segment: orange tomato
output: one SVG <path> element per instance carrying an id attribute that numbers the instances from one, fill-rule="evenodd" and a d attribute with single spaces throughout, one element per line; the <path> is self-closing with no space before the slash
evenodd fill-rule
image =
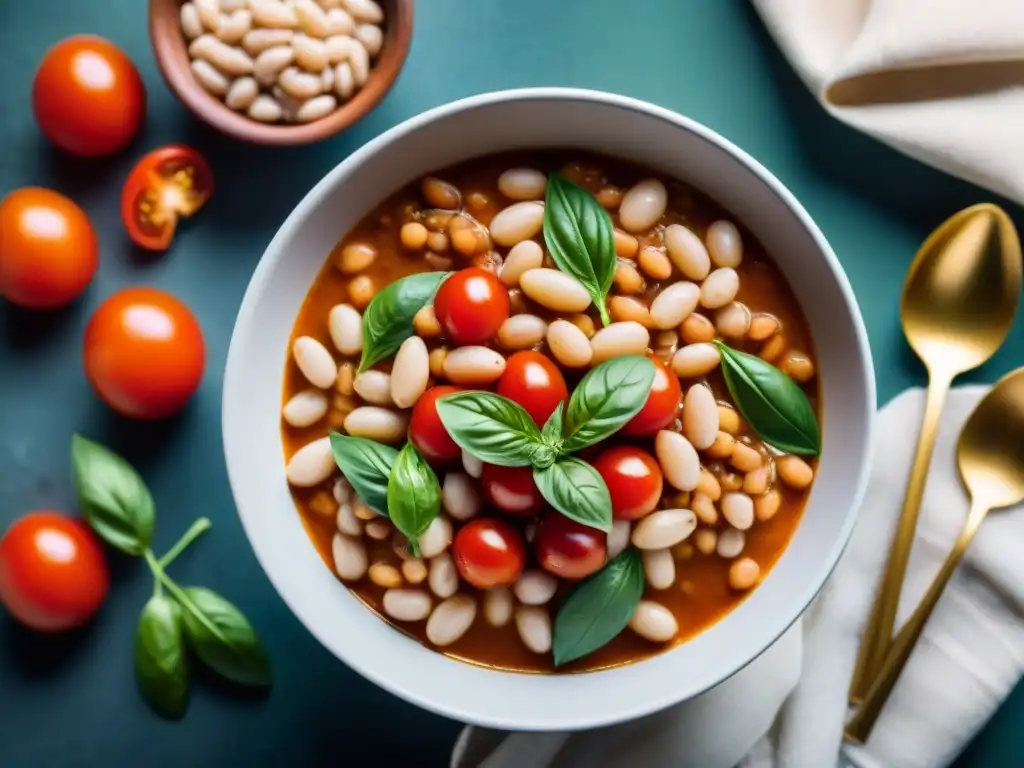
<path id="1" fill-rule="evenodd" d="M 33 106 L 36 120 L 44 134 L 59 147 L 74 154 L 89 157 L 110 155 L 125 147 L 137 133 L 145 116 L 146 99 L 143 81 L 133 63 L 118 47 L 101 37 L 81 35 L 68 38 L 58 43 L 47 52 L 36 74 L 33 86 Z"/>
<path id="2" fill-rule="evenodd" d="M 84 343 L 84 364 L 87 378 L 100 396 L 111 408 L 128 417 L 144 419 L 163 418 L 181 410 L 199 386 L 205 363 L 205 348 L 201 328 L 187 307 L 168 293 L 147 286 L 122 290 L 112 295 L 95 311 L 86 328 Z"/>
<path id="3" fill-rule="evenodd" d="M 29 187 L 14 190 L 0 202 L 0 295 L 19 306 L 35 309 L 48 309 L 67 305 L 82 293 L 92 279 L 98 264 L 98 245 L 94 230 L 87 216 L 74 202 L 60 194 L 47 189 Z"/>
<path id="4" fill-rule="evenodd" d="M 102 549 L 91 529 L 82 521 L 49 511 L 35 511 L 27 514 L 12 524 L 0 540 L 0 600 L 15 618 L 33 629 L 51 632 L 64 631 L 84 624 L 100 607 L 108 593 L 110 577 Z"/>
<path id="5" fill-rule="evenodd" d="M 134 167 L 123 188 L 121 208 L 123 223 L 131 239 L 140 246 L 149 250 L 165 250 L 170 247 L 179 218 L 188 218 L 206 203 L 213 191 L 213 175 L 207 162 L 197 151 L 186 146 L 173 145 L 160 148 L 145 155 Z"/>

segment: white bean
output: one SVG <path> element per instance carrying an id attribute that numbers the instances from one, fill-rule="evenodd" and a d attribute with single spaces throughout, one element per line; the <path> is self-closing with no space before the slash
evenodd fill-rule
<path id="1" fill-rule="evenodd" d="M 269 28 L 279 28 L 294 29 L 298 24 L 297 16 L 293 6 L 276 0 L 252 0 L 251 5 L 253 19 L 258 26 Z"/>
<path id="2" fill-rule="evenodd" d="M 296 112 L 295 119 L 301 123 L 306 123 L 315 121 L 327 116 L 336 109 L 337 105 L 335 97 L 329 94 L 325 94 L 310 99 L 301 105 Z M 322 87 L 330 88 L 323 85 L 323 81 L 321 80 Z M 329 69 L 323 71 L 330 73 Z"/>
<path id="3" fill-rule="evenodd" d="M 467 452 L 466 450 L 462 450 L 462 463 L 467 475 L 472 478 L 478 479 L 482 476 L 483 463 L 480 459 Z"/>
<path id="4" fill-rule="evenodd" d="M 298 392 L 286 403 L 282 410 L 282 415 L 285 422 L 292 427 L 301 428 L 308 427 L 320 420 L 326 415 L 329 405 L 327 397 L 319 390 L 311 389 Z"/>
<path id="5" fill-rule="evenodd" d="M 504 322 L 497 332 L 497 342 L 505 348 L 514 350 L 531 348 L 543 341 L 547 330 L 547 323 L 541 318 L 534 315 L 524 314 L 510 316 Z"/>
<path id="6" fill-rule="evenodd" d="M 220 0 L 219 4 L 220 6 L 220 10 L 224 13 L 230 13 L 240 9 L 248 8 L 250 0 Z"/>
<path id="7" fill-rule="evenodd" d="M 305 34 L 317 38 L 324 38 L 328 36 L 328 22 L 326 12 L 313 0 L 295 0 L 292 4 L 299 26 Z"/>
<path id="8" fill-rule="evenodd" d="M 340 476 L 335 482 L 332 489 L 333 496 L 336 502 L 340 505 L 353 501 L 353 490 L 351 485 L 344 476 Z"/>
<path id="9" fill-rule="evenodd" d="M 312 98 L 320 94 L 322 87 L 322 82 L 319 76 L 303 72 L 296 67 L 291 66 L 285 68 L 278 77 L 278 83 L 281 89 L 290 96 L 300 101 Z"/>
<path id="10" fill-rule="evenodd" d="M 484 594 L 484 614 L 488 623 L 496 627 L 504 627 L 511 621 L 514 608 L 514 602 L 511 592 L 507 588 L 501 587 L 488 590 Z"/>
<path id="11" fill-rule="evenodd" d="M 682 281 L 671 285 L 660 292 L 653 300 L 650 307 L 650 316 L 653 323 L 658 329 L 667 329 L 676 327 L 692 314 L 696 308 L 701 296 L 701 290 L 695 283 Z"/>
<path id="12" fill-rule="evenodd" d="M 491 383 L 497 380 L 504 372 L 506 364 L 505 358 L 501 354 L 484 346 L 466 346 L 457 348 L 449 352 L 444 361 L 443 368 L 444 376 L 454 384 L 472 384 L 477 385 Z"/>
<path id="13" fill-rule="evenodd" d="M 513 589 L 515 595 L 523 605 L 542 605 L 548 603 L 554 596 L 558 587 L 558 580 L 550 574 L 537 569 L 525 570 L 516 582 Z"/>
<path id="14" fill-rule="evenodd" d="M 226 44 L 211 34 L 205 34 L 193 40 L 189 47 L 189 54 L 191 58 L 205 60 L 212 64 L 222 73 L 229 76 L 238 76 L 250 74 L 254 69 L 254 63 L 252 58 L 242 50 Z"/>
<path id="15" fill-rule="evenodd" d="M 350 503 L 340 503 L 336 518 L 336 525 L 339 532 L 346 535 L 356 537 L 361 537 L 363 530 L 363 525 L 361 520 L 356 516 Z"/>
<path id="16" fill-rule="evenodd" d="M 362 24 L 355 29 L 354 36 L 363 46 L 371 57 L 376 56 L 381 51 L 383 44 L 383 33 L 380 27 L 372 24 Z"/>
<path id="17" fill-rule="evenodd" d="M 610 560 L 622 553 L 629 544 L 631 532 L 631 522 L 627 520 L 616 520 L 612 522 L 612 527 L 607 536 L 607 558 Z"/>
<path id="18" fill-rule="evenodd" d="M 338 351 L 344 355 L 353 355 L 361 353 L 363 346 L 362 317 L 358 310 L 347 304 L 341 304 L 333 307 L 330 311 L 328 317 L 328 327 L 332 342 Z"/>
<path id="19" fill-rule="evenodd" d="M 742 261 L 743 255 L 743 245 L 740 233 L 736 226 L 731 222 L 726 220 L 719 220 L 710 225 L 706 234 L 707 248 L 714 263 L 719 267 L 738 267 Z"/>
<path id="20" fill-rule="evenodd" d="M 431 559 L 428 571 L 428 583 L 432 592 L 442 599 L 447 598 L 455 594 L 458 589 L 459 583 L 458 573 L 451 557 L 446 551 Z"/>
<path id="21" fill-rule="evenodd" d="M 545 174 L 533 168 L 519 167 L 509 169 L 500 175 L 497 182 L 498 189 L 504 196 L 512 200 L 521 201 L 540 200 L 544 198 L 547 180 Z"/>
<path id="22" fill-rule="evenodd" d="M 505 259 L 500 272 L 499 277 L 503 284 L 512 289 L 519 285 L 522 274 L 530 270 L 542 268 L 544 256 L 541 246 L 532 240 L 523 240 L 512 247 Z"/>
<path id="23" fill-rule="evenodd" d="M 582 312 L 590 306 L 591 297 L 584 287 L 573 277 L 559 270 L 548 268 L 530 269 L 521 274 L 519 282 L 523 291 L 529 298 L 548 309 L 558 312 Z M 526 205 L 536 205 L 531 203 Z"/>
<path id="24" fill-rule="evenodd" d="M 689 509 L 664 509 L 653 512 L 639 520 L 633 530 L 631 538 L 633 545 L 642 550 L 658 550 L 668 548 L 688 538 L 696 528 L 697 520 L 693 511 Z"/>
<path id="25" fill-rule="evenodd" d="M 721 358 L 719 349 L 710 343 L 700 342 L 683 346 L 673 356 L 671 365 L 674 373 L 681 378 L 696 378 L 707 374 L 719 365 Z"/>
<path id="26" fill-rule="evenodd" d="M 691 229 L 679 224 L 671 224 L 664 231 L 664 242 L 669 256 L 678 270 L 688 279 L 698 281 L 704 280 L 709 275 L 711 263 L 708 252 L 698 236 Z"/>
<path id="27" fill-rule="evenodd" d="M 367 23 L 380 24 L 384 19 L 384 13 L 379 4 L 373 0 L 343 0 L 343 4 L 348 13 L 356 20 L 363 23 Z"/>
<path id="28" fill-rule="evenodd" d="M 692 491 L 697 488 L 700 478 L 700 460 L 694 447 L 687 438 L 680 434 L 666 430 L 658 431 L 655 441 L 655 452 L 665 480 L 674 488 L 681 491 Z"/>
<path id="29" fill-rule="evenodd" d="M 745 537 L 744 532 L 734 528 L 729 528 L 719 533 L 716 549 L 718 555 L 723 558 L 728 559 L 732 559 L 739 556 L 743 551 L 745 544 Z"/>
<path id="30" fill-rule="evenodd" d="M 704 450 L 708 448 L 714 443 L 719 427 L 719 416 L 717 404 L 710 389 L 702 384 L 695 384 L 689 388 L 684 399 L 683 420 L 683 433 L 696 450 Z"/>
<path id="31" fill-rule="evenodd" d="M 285 471 L 289 484 L 296 487 L 312 487 L 328 479 L 336 471 L 336 466 L 331 448 L 329 437 L 321 437 L 307 444 L 294 453 L 287 463 Z"/>
<path id="32" fill-rule="evenodd" d="M 333 35 L 325 40 L 325 49 L 330 63 L 334 64 L 348 61 L 352 57 L 352 52 L 359 42 L 346 35 Z"/>
<path id="33" fill-rule="evenodd" d="M 259 93 L 259 86 L 255 79 L 247 76 L 235 80 L 231 85 L 225 97 L 225 103 L 229 108 L 240 111 L 249 108 Z"/>
<path id="34" fill-rule="evenodd" d="M 672 586 L 676 578 L 675 562 L 669 549 L 661 549 L 659 550 L 641 550 L 641 556 L 646 578 L 651 587 L 658 590 L 666 589 Z"/>
<path id="35" fill-rule="evenodd" d="M 344 10 L 340 8 L 332 8 L 327 11 L 327 28 L 326 33 L 327 37 L 340 35 L 347 36 L 353 34 L 355 29 L 355 23 L 351 16 Z"/>
<path id="36" fill-rule="evenodd" d="M 289 46 L 275 46 L 264 50 L 256 58 L 254 65 L 254 75 L 257 81 L 263 85 L 268 87 L 276 83 L 282 71 L 290 65 L 294 59 L 294 50 Z"/>
<path id="37" fill-rule="evenodd" d="M 336 533 L 333 538 L 332 545 L 332 553 L 336 572 L 343 581 L 357 581 L 365 575 L 368 567 L 368 559 L 365 545 L 361 540 Z"/>
<path id="38" fill-rule="evenodd" d="M 446 550 L 452 541 L 452 526 L 450 520 L 443 515 L 439 515 L 430 524 L 425 532 L 419 536 L 418 543 L 423 557 L 428 559 L 436 557 Z"/>
<path id="39" fill-rule="evenodd" d="M 355 85 L 350 64 L 347 62 L 342 62 L 333 70 L 334 74 L 334 90 L 336 95 L 343 100 L 347 100 L 351 98 L 355 90 Z"/>
<path id="40" fill-rule="evenodd" d="M 428 569 L 421 559 L 409 559 L 402 561 L 401 568 L 402 575 L 409 584 L 416 585 L 423 583 L 428 578 Z"/>
<path id="41" fill-rule="evenodd" d="M 515 623 L 521 639 L 529 650 L 537 654 L 545 654 L 550 651 L 552 639 L 552 629 L 550 617 L 546 609 L 540 606 L 520 606 L 515 612 Z"/>
<path id="42" fill-rule="evenodd" d="M 347 433 L 353 436 L 363 437 L 381 442 L 395 442 L 405 437 L 408 426 L 408 416 L 383 408 L 371 406 L 363 406 L 355 409 L 346 416 L 344 422 L 344 428 Z"/>
<path id="43" fill-rule="evenodd" d="M 431 611 L 432 600 L 429 594 L 421 589 L 403 588 L 385 590 L 382 600 L 383 611 L 389 616 L 400 621 L 418 622 L 427 618 Z"/>
<path id="44" fill-rule="evenodd" d="M 188 40 L 194 39 L 203 34 L 203 29 L 196 6 L 191 2 L 186 2 L 181 6 L 180 15 L 180 22 L 182 30 Z"/>
<path id="45" fill-rule="evenodd" d="M 665 607 L 655 602 L 641 599 L 629 623 L 630 628 L 640 636 L 650 641 L 662 643 L 672 639 L 678 634 L 678 624 L 672 613 Z"/>
<path id="46" fill-rule="evenodd" d="M 354 84 L 356 88 L 360 88 L 369 80 L 370 66 L 369 54 L 365 47 L 357 40 L 353 40 L 353 44 L 349 53 L 348 63 L 349 63 L 352 71 Z"/>
<path id="47" fill-rule="evenodd" d="M 261 94 L 254 99 L 247 111 L 248 116 L 254 120 L 265 123 L 271 123 L 276 122 L 282 118 L 283 114 L 283 110 L 279 102 L 269 95 Z"/>
<path id="48" fill-rule="evenodd" d="M 481 511 L 483 503 L 476 484 L 472 483 L 468 475 L 460 472 L 448 472 L 445 476 L 442 487 L 442 503 L 445 510 L 453 519 L 461 521 L 469 520 Z"/>
<path id="49" fill-rule="evenodd" d="M 735 492 L 728 492 L 723 495 L 720 503 L 722 515 L 733 528 L 740 530 L 747 530 L 753 525 L 754 519 L 753 501 L 747 494 Z"/>
<path id="50" fill-rule="evenodd" d="M 216 33 L 222 22 L 221 12 L 218 0 L 193 0 L 194 4 L 199 20 L 204 27 L 211 32 Z"/>
<path id="51" fill-rule="evenodd" d="M 619 218 L 622 228 L 630 232 L 642 232 L 649 229 L 657 223 L 665 212 L 667 205 L 667 191 L 663 183 L 656 179 L 646 179 L 639 182 L 626 192 L 622 199 L 619 209 Z"/>
<path id="52" fill-rule="evenodd" d="M 424 341 L 419 336 L 411 336 L 403 342 L 395 356 L 391 377 L 391 397 L 398 408 L 411 408 L 426 390 L 430 376 L 429 365 L 429 353 Z"/>
<path id="53" fill-rule="evenodd" d="M 331 388 L 337 376 L 337 366 L 331 354 L 322 343 L 308 336 L 301 336 L 294 341 L 292 350 L 294 359 L 300 371 L 311 384 L 322 389 Z"/>
<path id="54" fill-rule="evenodd" d="M 367 370 L 357 375 L 352 383 L 355 391 L 363 400 L 374 405 L 383 406 L 393 405 L 392 394 L 392 376 L 385 372 L 374 370 Z"/>
<path id="55" fill-rule="evenodd" d="M 715 318 L 716 329 L 722 337 L 732 339 L 741 339 L 746 336 L 751 324 L 751 314 L 747 306 L 742 303 L 734 301 L 718 311 Z"/>
<path id="56" fill-rule="evenodd" d="M 427 639 L 436 646 L 442 647 L 454 643 L 466 633 L 475 619 L 477 609 L 475 600 L 468 595 L 458 595 L 449 598 L 436 607 L 428 620 L 426 627 Z"/>
<path id="57" fill-rule="evenodd" d="M 328 58 L 324 42 L 304 34 L 298 34 L 293 38 L 292 46 L 295 56 L 295 62 L 304 69 L 310 72 L 320 73 L 328 64 Z"/>
<path id="58" fill-rule="evenodd" d="M 190 66 L 194 77 L 205 90 L 213 95 L 223 98 L 228 92 L 230 84 L 228 79 L 215 67 L 204 59 L 196 59 L 191 62 Z"/>
<path id="59" fill-rule="evenodd" d="M 491 236 L 494 242 L 500 246 L 511 247 L 521 242 L 532 238 L 540 232 L 543 223 L 544 213 L 544 207 L 536 202 L 520 202 L 507 207 L 494 216 L 489 227 Z"/>
<path id="60" fill-rule="evenodd" d="M 252 28 L 252 20 L 250 11 L 246 10 L 238 10 L 224 18 L 219 28 L 216 33 L 219 39 L 225 43 L 236 46 L 241 42 L 244 37 Z"/>
<path id="61" fill-rule="evenodd" d="M 739 276 L 732 267 L 722 267 L 711 272 L 701 285 L 700 305 L 709 309 L 716 309 L 724 306 L 735 300 L 739 287 Z"/>
<path id="62" fill-rule="evenodd" d="M 596 365 L 612 358 L 624 355 L 643 355 L 647 350 L 650 340 L 649 330 L 639 323 L 634 321 L 615 322 L 597 331 L 590 341 L 592 352 L 591 364 Z"/>
<path id="63" fill-rule="evenodd" d="M 334 70 L 329 65 L 320 72 L 323 92 L 327 93 L 333 90 L 335 82 Z M 334 104 L 336 107 L 336 100 Z"/>
<path id="64" fill-rule="evenodd" d="M 265 50 L 275 47 L 284 46 L 289 46 L 295 32 L 289 29 L 258 29 L 252 30 L 245 35 L 242 41 L 242 48 L 251 56 L 256 57 Z"/>
<path id="65" fill-rule="evenodd" d="M 564 367 L 575 368 L 585 367 L 590 364 L 593 354 L 590 341 L 582 330 L 569 321 L 558 319 L 549 325 L 547 331 L 547 345 L 554 356 Z"/>

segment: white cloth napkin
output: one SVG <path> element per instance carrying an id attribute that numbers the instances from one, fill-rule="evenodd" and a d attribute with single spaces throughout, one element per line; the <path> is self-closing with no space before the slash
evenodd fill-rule
<path id="1" fill-rule="evenodd" d="M 752 0 L 766 26 L 803 81 L 832 115 L 910 156 L 1024 203 L 1024 4 L 1019 0 Z"/>
<path id="2" fill-rule="evenodd" d="M 1024 516 L 1019 508 L 994 512 L 984 525 L 934 613 L 867 746 L 860 748 L 842 744 L 847 692 L 859 640 L 900 508 L 924 405 L 924 392 L 916 388 L 897 397 L 879 412 L 870 487 L 849 547 L 832 577 L 803 620 L 751 665 L 713 690 L 693 700 L 631 723 L 579 733 L 507 734 L 467 726 L 453 753 L 452 768 L 633 768 L 732 768 L 828 768 L 842 762 L 862 768 L 938 768 L 949 764 L 996 709 L 1024 671 Z M 954 454 L 959 430 L 987 388 L 966 386 L 952 391 L 943 415 L 905 585 L 899 622 L 913 610 L 952 544 L 966 516 L 969 502 L 960 483 Z"/>

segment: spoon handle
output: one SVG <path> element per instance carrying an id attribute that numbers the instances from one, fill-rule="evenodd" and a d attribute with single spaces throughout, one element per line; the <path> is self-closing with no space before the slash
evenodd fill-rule
<path id="1" fill-rule="evenodd" d="M 933 452 L 942 410 L 951 382 L 950 375 L 932 373 L 929 381 L 923 422 L 898 524 L 868 622 L 862 638 L 849 694 L 850 701 L 859 704 L 883 664 L 891 641 L 903 581 L 915 533 L 919 509 Z"/>
<path id="2" fill-rule="evenodd" d="M 966 522 L 953 547 L 920 603 L 894 640 L 880 671 L 869 688 L 861 706 L 847 724 L 845 735 L 846 739 L 858 743 L 863 743 L 868 739 L 877 719 L 902 672 L 926 623 L 950 579 L 989 510 L 987 505 L 972 501 L 971 509 Z"/>

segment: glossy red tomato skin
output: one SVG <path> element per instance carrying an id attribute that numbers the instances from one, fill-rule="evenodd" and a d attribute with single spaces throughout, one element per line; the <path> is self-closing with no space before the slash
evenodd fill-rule
<path id="1" fill-rule="evenodd" d="M 409 439 L 431 464 L 441 465 L 457 460 L 461 457 L 461 450 L 451 437 L 443 425 L 437 412 L 436 401 L 442 397 L 461 391 L 458 387 L 447 385 L 438 385 L 430 388 L 417 400 L 413 408 L 410 422 Z"/>
<path id="2" fill-rule="evenodd" d="M 657 462 L 647 451 L 631 446 L 618 446 L 606 450 L 594 461 L 593 465 L 608 487 L 612 503 L 613 517 L 618 520 L 636 520 L 655 510 L 662 493 L 663 485 L 663 475 Z"/>
<path id="3" fill-rule="evenodd" d="M 507 514 L 519 517 L 530 517 L 541 511 L 545 505 L 545 501 L 533 479 L 533 471 L 531 467 L 505 467 L 484 463 L 482 470 L 481 482 L 485 495 L 491 504 Z"/>
<path id="4" fill-rule="evenodd" d="M 539 426 L 543 426 L 560 402 L 567 401 L 569 396 L 567 385 L 561 372 L 551 360 L 539 352 L 527 350 L 514 353 L 507 359 L 505 371 L 498 382 L 497 393 L 514 401 L 523 407 Z"/>
<path id="5" fill-rule="evenodd" d="M 435 296 L 434 307 L 436 316 L 448 338 L 457 345 L 471 345 L 487 343 L 493 339 L 504 321 L 508 319 L 510 311 L 510 302 L 507 289 L 493 273 L 478 267 L 467 267 L 453 274 L 442 283 Z"/>
<path id="6" fill-rule="evenodd" d="M 84 364 L 87 378 L 103 400 L 116 411 L 131 418 L 146 419 L 164 418 L 182 409 L 200 385 L 205 364 L 205 347 L 201 329 L 190 310 L 176 298 L 155 288 L 137 287 L 120 290 L 97 308 L 87 326 L 84 341 Z"/>
<path id="7" fill-rule="evenodd" d="M 581 524 L 553 511 L 541 520 L 537 528 L 532 544 L 541 568 L 558 577 L 573 580 L 583 579 L 601 569 L 607 560 L 607 533 Z"/>
<path id="8" fill-rule="evenodd" d="M 47 52 L 35 76 L 32 94 L 35 118 L 44 134 L 57 146 L 76 155 L 94 157 L 110 155 L 124 148 L 137 133 L 145 117 L 146 105 L 145 87 L 137 69 L 127 55 L 111 42 L 96 36 L 81 35 L 68 38 L 58 43 Z"/>
<path id="9" fill-rule="evenodd" d="M 654 360 L 656 372 L 651 391 L 642 409 L 620 430 L 623 434 L 635 436 L 650 436 L 671 425 L 676 417 L 682 396 L 682 392 L 679 380 L 664 361 Z"/>
<path id="10" fill-rule="evenodd" d="M 17 620 L 34 629 L 46 632 L 65 631 L 84 624 L 101 606 L 109 590 L 110 577 L 102 548 L 96 537 L 83 521 L 54 512 L 38 511 L 26 514 L 11 525 L 0 540 L 0 601 Z"/>
<path id="11" fill-rule="evenodd" d="M 453 556 L 457 569 L 464 580 L 476 587 L 484 589 L 513 585 L 522 573 L 526 558 L 525 542 L 520 531 L 506 521 L 489 518 L 476 518 L 460 528 L 453 541 Z"/>

